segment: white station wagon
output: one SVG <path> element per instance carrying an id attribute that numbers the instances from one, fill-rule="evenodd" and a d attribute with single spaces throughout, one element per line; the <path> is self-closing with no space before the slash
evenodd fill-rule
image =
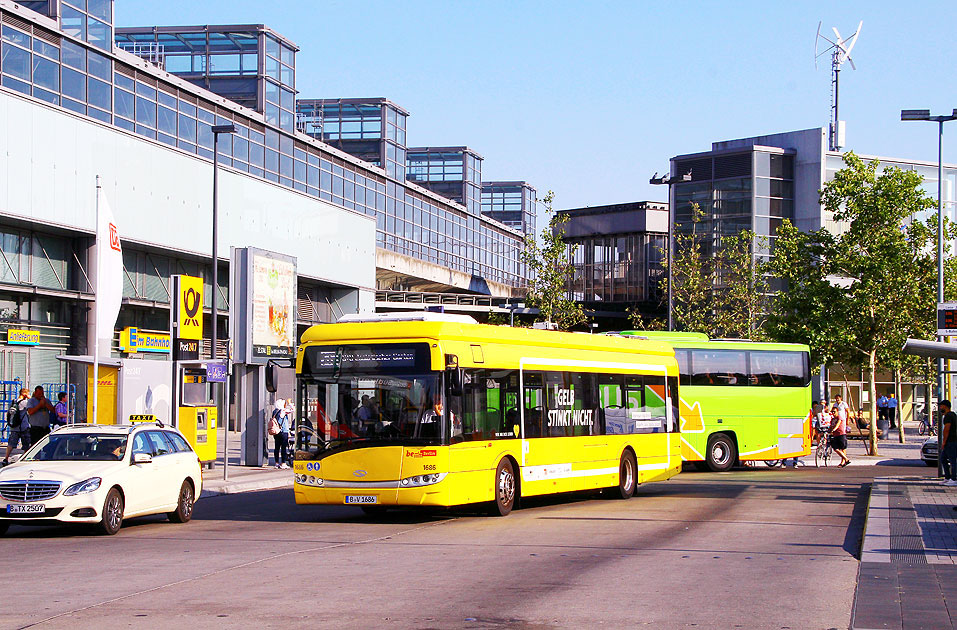
<path id="1" fill-rule="evenodd" d="M 201 465 L 197 456 L 180 432 L 157 422 L 130 426 L 84 425 L 68 425 L 46 436 L 28 450 L 18 461 L 0 469 L 0 534 L 5 533 L 11 524 L 39 524 L 52 522 L 97 524 L 103 533 L 111 535 L 119 531 L 124 518 L 165 513 L 172 522 L 183 523 L 190 520 L 195 502 L 202 489 Z"/>

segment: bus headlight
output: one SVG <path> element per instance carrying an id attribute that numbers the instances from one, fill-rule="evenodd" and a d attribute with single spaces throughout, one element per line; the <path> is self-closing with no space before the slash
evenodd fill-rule
<path id="1" fill-rule="evenodd" d="M 436 484 L 443 480 L 447 473 L 429 473 L 431 474 L 426 474 L 403 478 L 400 483 L 400 487 L 418 487 Z"/>
<path id="2" fill-rule="evenodd" d="M 312 476 L 308 476 L 304 474 L 297 474 L 296 477 L 296 482 L 302 485 L 309 485 L 319 487 L 323 486 L 323 479 Z"/>

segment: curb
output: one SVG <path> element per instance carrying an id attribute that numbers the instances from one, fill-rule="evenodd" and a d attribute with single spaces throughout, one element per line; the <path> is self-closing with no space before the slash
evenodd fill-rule
<path id="1" fill-rule="evenodd" d="M 209 488 L 204 487 L 199 498 L 205 498 L 224 495 L 258 491 L 265 490 L 271 490 L 287 488 L 292 488 L 294 484 L 293 478 L 287 479 L 271 479 L 243 482 L 227 483 L 219 487 Z"/>

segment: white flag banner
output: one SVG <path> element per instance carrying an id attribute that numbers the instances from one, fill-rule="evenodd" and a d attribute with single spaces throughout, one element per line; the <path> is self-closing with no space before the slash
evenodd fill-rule
<path id="1" fill-rule="evenodd" d="M 97 275 L 95 291 L 96 305 L 96 325 L 98 329 L 97 335 L 99 339 L 112 340 L 114 329 L 121 304 L 122 294 L 123 261 L 120 241 L 112 212 L 105 194 L 98 188 L 99 193 L 96 241 L 97 262 Z"/>

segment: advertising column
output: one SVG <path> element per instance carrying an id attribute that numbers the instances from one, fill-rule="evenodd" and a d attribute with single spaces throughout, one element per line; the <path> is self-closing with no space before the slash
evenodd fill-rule
<path id="1" fill-rule="evenodd" d="M 265 427 L 268 409 L 274 402 L 264 389 L 264 376 L 262 367 L 271 359 L 291 360 L 295 357 L 296 334 L 297 263 L 294 257 L 249 247 L 232 249 L 230 295 L 230 335 L 235 347 L 234 357 L 237 377 L 236 392 L 236 416 L 243 429 L 242 460 L 247 465 L 260 466 L 267 460 Z M 288 398 L 295 394 L 290 385 L 279 397 Z"/>

